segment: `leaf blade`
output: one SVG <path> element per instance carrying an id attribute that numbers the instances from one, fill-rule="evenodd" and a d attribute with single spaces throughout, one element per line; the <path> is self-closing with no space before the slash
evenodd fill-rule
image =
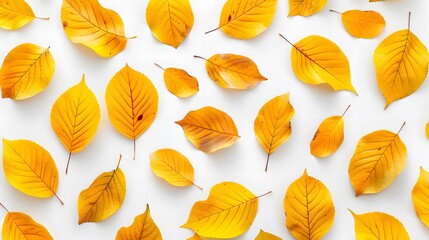
<path id="1" fill-rule="evenodd" d="M 26 25 L 36 18 L 29 4 L 23 0 L 8 1 L 6 0 L 0 0 L 0 28 L 8 30 L 16 30 Z"/>
<path id="2" fill-rule="evenodd" d="M 270 233 L 266 232 L 261 229 L 259 233 L 255 239 L 256 240 L 282 240 L 281 238 L 277 236 Z"/>
<path id="3" fill-rule="evenodd" d="M 156 224 L 152 218 L 150 212 L 149 205 L 146 205 L 146 209 L 144 213 L 135 217 L 134 222 L 128 227 L 121 227 L 118 232 L 115 239 L 116 240 L 162 240 L 161 232 Z"/>
<path id="4" fill-rule="evenodd" d="M 183 98 L 187 98 L 192 96 L 199 91 L 199 86 L 198 82 L 196 78 L 190 75 L 185 71 L 181 69 L 175 68 L 168 68 L 164 70 L 164 81 L 168 91 L 178 97 Z"/>
<path id="5" fill-rule="evenodd" d="M 310 16 L 320 11 L 324 8 L 327 3 L 327 0 L 289 0 L 289 12 L 288 17 L 293 16 L 299 15 L 304 16 Z"/>
<path id="6" fill-rule="evenodd" d="M 425 226 L 429 228 L 429 213 L 428 208 L 429 197 L 428 191 L 429 193 L 429 172 L 425 171 L 421 166 L 420 169 L 420 175 L 412 191 L 412 198 L 415 211 L 420 220 L 424 223 Z"/>
<path id="7" fill-rule="evenodd" d="M 341 145 L 344 139 L 344 121 L 342 116 L 332 116 L 327 118 L 321 123 L 316 132 L 310 144 L 311 155 L 321 158 L 327 157 L 334 153 Z"/>
<path id="8" fill-rule="evenodd" d="M 17 212 L 8 212 L 5 218 L 2 228 L 2 239 L 5 240 L 54 240 L 50 234 L 46 228 L 32 219 L 29 215 L 23 213 Z"/>
<path id="9" fill-rule="evenodd" d="M 367 39 L 374 38 L 380 34 L 384 30 L 386 23 L 383 16 L 379 13 L 375 11 L 350 10 L 341 14 L 342 18 L 342 22 L 345 28 L 349 34 L 355 37 L 360 38 L 365 38 Z"/>

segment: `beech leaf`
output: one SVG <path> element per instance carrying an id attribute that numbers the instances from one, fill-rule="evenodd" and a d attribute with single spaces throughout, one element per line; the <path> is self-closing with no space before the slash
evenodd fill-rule
<path id="1" fill-rule="evenodd" d="M 186 98 L 190 97 L 194 95 L 199 91 L 199 87 L 198 80 L 194 77 L 188 74 L 185 70 L 177 68 L 167 68 L 165 69 L 156 63 L 155 65 L 164 70 L 164 81 L 167 88 L 169 92 L 178 97 L 182 98 Z"/>
<path id="2" fill-rule="evenodd" d="M 259 233 L 255 239 L 256 240 L 282 240 L 281 238 L 270 233 L 266 232 L 261 229 Z"/>
<path id="3" fill-rule="evenodd" d="M 0 28 L 8 30 L 16 30 L 22 28 L 36 18 L 33 11 L 28 3 L 23 0 L 12 0 L 14 1 L 6 0 L 0 0 Z M 50 18 L 37 18 L 40 19 L 47 20 Z"/>
<path id="4" fill-rule="evenodd" d="M 336 13 L 341 14 L 343 24 L 348 33 L 353 36 L 359 38 L 366 38 L 368 39 L 377 37 L 380 33 L 384 30 L 386 23 L 383 16 L 379 13 L 375 11 L 371 11 L 351 10 L 341 13 L 331 9 L 330 11 Z"/>
<path id="5" fill-rule="evenodd" d="M 146 209 L 144 213 L 135 217 L 134 222 L 128 227 L 122 227 L 118 232 L 116 236 L 115 240 L 162 240 L 161 232 L 153 220 L 150 213 L 149 205 L 146 205 Z"/>
<path id="6" fill-rule="evenodd" d="M 412 191 L 412 199 L 414 204 L 414 208 L 416 213 L 421 221 L 425 224 L 425 226 L 429 228 L 429 172 L 425 171 L 421 166 L 420 168 L 420 175 Z"/>
<path id="7" fill-rule="evenodd" d="M 324 8 L 327 3 L 327 0 L 289 0 L 289 12 L 288 16 L 294 16 L 298 15 L 305 16 L 310 16 L 320 11 Z"/>

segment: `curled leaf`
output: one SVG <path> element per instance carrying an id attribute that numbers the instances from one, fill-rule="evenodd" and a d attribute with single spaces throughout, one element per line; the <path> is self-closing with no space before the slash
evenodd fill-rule
<path id="1" fill-rule="evenodd" d="M 377 37 L 380 33 L 384 30 L 386 23 L 382 15 L 376 11 L 372 11 L 350 10 L 342 13 L 332 10 L 330 11 L 335 12 L 341 14 L 343 24 L 348 33 L 353 36 L 359 38 L 366 38 L 368 39 Z"/>
<path id="2" fill-rule="evenodd" d="M 149 206 L 150 205 L 146 205 L 146 209 L 144 213 L 135 217 L 134 222 L 128 227 L 122 227 L 118 232 L 116 236 L 115 240 L 162 240 L 161 232 L 153 220 L 150 213 Z"/>
<path id="3" fill-rule="evenodd" d="M 266 232 L 261 229 L 259 233 L 255 239 L 256 240 L 282 240 L 281 238 L 270 233 Z"/>
<path id="4" fill-rule="evenodd" d="M 327 0 L 289 0 L 289 12 L 288 16 L 294 16 L 298 15 L 305 16 L 309 16 L 314 14 L 318 12 L 324 8 L 327 3 Z"/>
<path id="5" fill-rule="evenodd" d="M 5 218 L 2 228 L 2 239 L 5 240 L 54 240 L 46 228 L 42 225 L 33 220 L 29 215 L 23 213 L 17 212 L 8 212 Z"/>
<path id="6" fill-rule="evenodd" d="M 425 224 L 425 226 L 429 228 L 429 172 L 425 171 L 421 166 L 420 168 L 420 175 L 412 191 L 412 199 L 414 204 L 414 208 L 416 213 L 421 221 Z"/>
<path id="7" fill-rule="evenodd" d="M 188 74 L 185 70 L 177 68 L 168 68 L 164 69 L 157 64 L 154 64 L 164 70 L 164 81 L 167 88 L 169 92 L 180 98 L 185 98 L 195 95 L 199 90 L 199 86 L 198 82 L 196 78 Z"/>
<path id="8" fill-rule="evenodd" d="M 26 25 L 36 18 L 29 4 L 23 0 L 12 0 L 14 1 L 6 0 L 0 0 L 0 28 L 11 30 L 15 30 L 20 28 Z"/>

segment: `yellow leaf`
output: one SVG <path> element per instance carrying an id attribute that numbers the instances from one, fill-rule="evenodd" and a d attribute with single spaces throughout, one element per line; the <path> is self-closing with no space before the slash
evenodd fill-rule
<path id="1" fill-rule="evenodd" d="M 0 0 L 0 28 L 8 30 L 15 30 L 20 28 L 26 25 L 36 18 L 31 8 L 28 3 L 23 0 Z M 46 20 L 49 18 L 38 18 Z"/>
<path id="2" fill-rule="evenodd" d="M 334 10 L 329 10 L 336 13 L 341 14 L 342 18 L 342 22 L 345 28 L 349 34 L 355 37 L 360 38 L 366 38 L 368 39 L 377 37 L 380 33 L 384 30 L 386 23 L 382 15 L 375 11 L 350 10 L 343 13 L 338 12 Z"/>
<path id="3" fill-rule="evenodd" d="M 194 17 L 189 0 L 150 0 L 146 10 L 146 20 L 153 35 L 161 42 L 176 48 L 181 44 L 191 31 L 194 21 Z"/>
<path id="4" fill-rule="evenodd" d="M 250 59 L 244 56 L 232 54 L 217 54 L 207 59 L 203 58 L 199 56 L 194 57 L 200 58 L 206 60 L 206 68 L 207 72 L 212 80 L 222 88 L 233 89 L 238 89 L 242 90 L 245 89 L 254 88 L 259 82 L 267 80 L 259 71 L 255 63 Z"/>
<path id="5" fill-rule="evenodd" d="M 61 11 L 61 18 L 64 30 L 69 39 L 74 43 L 82 44 L 90 48 L 102 57 L 111 57 L 117 54 L 123 50 L 127 43 L 127 38 L 124 34 L 124 25 L 119 15 L 115 12 L 109 9 L 103 8 L 97 0 L 63 0 Z"/>
<path id="6" fill-rule="evenodd" d="M 105 172 L 98 176 L 91 185 L 80 193 L 78 200 L 79 225 L 86 222 L 99 222 L 105 220 L 116 212 L 122 205 L 125 198 L 126 190 L 126 181 L 124 173 L 119 167 L 122 155 L 120 157 L 118 164 L 115 170 L 109 172 Z"/>
<path id="7" fill-rule="evenodd" d="M 118 232 L 116 236 L 115 240 L 162 240 L 161 232 L 153 220 L 150 213 L 149 207 L 150 206 L 146 205 L 146 209 L 144 213 L 136 217 L 135 218 L 133 224 L 128 227 L 122 227 Z"/>
<path id="8" fill-rule="evenodd" d="M 429 172 L 425 171 L 421 166 L 420 168 L 420 174 L 419 178 L 414 187 L 412 191 L 412 198 L 414 205 L 415 210 L 418 216 L 423 223 L 429 228 Z"/>
<path id="9" fill-rule="evenodd" d="M 184 70 L 177 68 L 168 68 L 164 69 L 159 64 L 154 64 L 164 70 L 164 81 L 167 88 L 169 92 L 180 98 L 185 98 L 195 95 L 199 90 L 199 86 L 198 82 L 196 78 L 190 75 Z"/>
<path id="10" fill-rule="evenodd" d="M 67 174 L 70 160 L 72 153 L 76 153 L 82 151 L 90 142 L 94 136 L 98 127 L 100 120 L 100 107 L 94 94 L 87 86 L 83 75 L 81 82 L 64 92 L 55 102 L 52 108 L 50 117 L 51 125 L 55 133 L 67 150 L 69 154 L 66 170 Z"/>
<path id="11" fill-rule="evenodd" d="M 274 18 L 276 10 L 277 0 L 251 0 L 247 1 L 237 0 L 228 0 L 223 7 L 220 18 L 219 27 L 213 30 L 206 32 L 206 34 L 219 29 L 223 31 L 227 35 L 234 38 L 243 39 L 248 39 L 256 37 L 267 29 L 271 24 Z"/>
<path id="12" fill-rule="evenodd" d="M 258 198 L 267 194 L 258 197 L 240 184 L 231 182 L 223 182 L 212 187 L 207 200 L 203 201 L 197 201 L 193 206 L 190 213 L 188 221 L 182 227 L 192 229 L 194 232 L 203 237 L 216 238 L 233 238 L 242 235 L 252 224 L 257 212 L 258 206 Z"/>
<path id="13" fill-rule="evenodd" d="M 56 194 L 59 176 L 55 163 L 49 152 L 39 145 L 29 140 L 14 140 L 12 141 L 3 139 L 3 166 L 6 178 L 11 185 L 22 192 L 28 195 L 40 198 L 49 198 L 55 195 L 62 204 L 62 202 Z"/>
<path id="14" fill-rule="evenodd" d="M 408 96 L 414 92 L 419 88 L 426 78 L 428 70 L 429 58 L 429 54 L 425 45 L 410 31 L 410 27 L 408 25 L 408 29 L 398 31 L 390 35 L 379 44 L 374 53 L 373 60 L 374 60 L 377 76 L 377 82 L 381 92 L 385 98 L 386 102 L 385 108 L 387 108 L 392 102 Z"/>
<path id="15" fill-rule="evenodd" d="M 295 113 L 294 109 L 289 100 L 289 93 L 275 97 L 266 103 L 265 103 L 259 111 L 257 116 L 254 122 L 254 131 L 257 139 L 260 144 L 267 153 L 267 159 L 266 164 L 265 171 L 267 171 L 269 159 L 271 154 L 282 144 L 287 141 L 291 134 L 292 133 L 291 122 L 290 122 Z"/>
<path id="16" fill-rule="evenodd" d="M 378 212 L 374 212 L 358 215 L 360 214 L 356 214 L 350 210 L 355 220 L 355 231 L 357 240 L 410 240 L 409 236 L 406 230 L 400 221 L 394 217 L 390 215 L 384 213 Z"/>
<path id="17" fill-rule="evenodd" d="M 345 111 L 342 116 L 332 116 L 327 118 L 321 123 L 316 132 L 310 144 L 311 155 L 321 158 L 328 157 L 338 149 L 341 145 L 344 139 L 344 122 L 343 118 L 345 113 L 346 113 L 350 106 L 350 104 Z"/>
<path id="18" fill-rule="evenodd" d="M 186 240 L 203 240 L 199 235 L 195 233 L 192 237 L 191 237 Z"/>
<path id="19" fill-rule="evenodd" d="M 49 84 L 53 76 L 55 68 L 55 62 L 48 48 L 44 48 L 30 43 L 26 43 L 18 46 L 11 50 L 6 57 L 0 70 L 0 83 L 2 90 L 2 97 L 17 100 L 27 99 L 43 91 Z"/>
<path id="20" fill-rule="evenodd" d="M 284 201 L 284 207 L 286 218 L 286 226 L 292 235 L 299 240 L 317 240 L 322 238 L 329 230 L 333 223 L 335 212 L 333 201 L 330 193 L 326 186 L 321 182 L 319 180 L 307 175 L 306 169 L 302 176 L 290 185 L 287 190 Z"/>
<path id="21" fill-rule="evenodd" d="M 294 45 L 281 35 L 288 43 L 292 45 L 291 56 L 292 67 L 295 74 L 302 82 L 309 84 L 320 84 L 325 83 L 330 85 L 335 91 L 342 90 L 349 90 L 356 94 L 357 93 L 351 82 L 350 66 L 347 58 L 338 46 L 333 42 L 323 37 L 315 35 L 309 36 L 301 40 Z"/>
<path id="22" fill-rule="evenodd" d="M 289 0 L 289 12 L 288 16 L 294 16 L 298 15 L 305 16 L 309 16 L 314 14 L 318 12 L 324 8 L 327 3 L 327 0 Z"/>
<path id="23" fill-rule="evenodd" d="M 255 239 L 256 240 L 282 240 L 281 238 L 270 233 L 266 232 L 265 232 L 261 229 L 258 235 Z"/>
<path id="24" fill-rule="evenodd" d="M 425 132 L 426 132 L 426 136 L 429 140 L 429 121 L 426 125 Z"/>
<path id="25" fill-rule="evenodd" d="M 150 156 L 150 162 L 151 168 L 154 174 L 159 177 L 163 179 L 173 186 L 177 186 L 182 187 L 194 185 L 201 189 L 202 188 L 194 184 L 194 171 L 193 167 L 188 159 L 183 155 L 179 152 L 173 149 L 160 149 L 154 152 Z"/>
<path id="26" fill-rule="evenodd" d="M 135 158 L 135 140 L 148 129 L 153 122 L 158 112 L 158 94 L 152 82 L 143 74 L 131 68 L 126 63 L 126 66 L 116 73 L 107 86 L 106 90 L 105 97 L 109 118 L 116 130 L 129 139 L 133 140 L 134 146 L 134 160 Z"/>
<path id="27" fill-rule="evenodd" d="M 377 193 L 387 188 L 402 171 L 405 166 L 407 151 L 406 147 L 398 135 L 404 125 L 401 128 L 396 134 L 386 130 L 379 130 L 366 135 L 359 140 L 354 155 L 350 161 L 348 171 L 350 180 L 355 190 L 356 196 L 363 194 Z"/>
<path id="28" fill-rule="evenodd" d="M 230 146 L 236 142 L 239 138 L 238 132 L 234 122 L 231 117 L 224 112 L 212 107 L 208 106 L 197 110 L 191 111 L 181 120 L 176 122 L 176 124 L 180 125 L 183 129 L 187 138 L 195 147 L 204 152 L 211 153 Z"/>

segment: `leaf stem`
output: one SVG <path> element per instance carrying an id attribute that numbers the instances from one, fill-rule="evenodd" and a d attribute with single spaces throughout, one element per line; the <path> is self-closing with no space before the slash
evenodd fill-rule
<path id="1" fill-rule="evenodd" d="M 401 127 L 397 133 L 396 135 L 400 135 L 399 134 L 405 125 L 406 123 L 406 121 L 404 121 Z"/>
<path id="2" fill-rule="evenodd" d="M 285 40 L 291 45 L 294 46 L 289 40 L 280 33 L 279 34 L 280 38 L 281 37 Z"/>
<path id="3" fill-rule="evenodd" d="M 270 155 L 272 154 L 268 153 L 267 156 L 265 168 L 265 172 L 267 172 L 268 168 L 269 161 L 270 159 Z"/>
<path id="4" fill-rule="evenodd" d="M 120 153 L 119 158 L 116 169 L 115 170 L 115 171 L 119 169 L 120 164 L 122 160 L 122 153 L 121 155 Z"/>
<path id="5" fill-rule="evenodd" d="M 219 29 L 221 27 L 218 27 L 209 31 L 205 32 L 205 34 L 208 34 L 215 31 Z"/>
<path id="6" fill-rule="evenodd" d="M 256 197 L 256 198 L 260 199 L 259 198 L 263 197 L 272 193 L 271 189 L 269 192 L 263 194 Z"/>
<path id="7" fill-rule="evenodd" d="M 408 29 L 410 29 L 411 13 L 411 12 L 410 10 L 408 17 Z"/>
<path id="8" fill-rule="evenodd" d="M 163 70 L 165 70 L 163 67 L 156 63 L 154 63 L 155 65 L 156 66 Z"/>
<path id="9" fill-rule="evenodd" d="M 136 39 L 137 37 L 138 36 L 134 36 L 130 37 L 124 37 L 127 39 Z"/>
<path id="10" fill-rule="evenodd" d="M 59 200 L 62 205 L 64 205 L 64 203 L 54 191 L 54 193 L 55 197 Z"/>
<path id="11" fill-rule="evenodd" d="M 3 208 L 9 213 L 9 211 L 0 201 L 0 206 Z"/>
<path id="12" fill-rule="evenodd" d="M 43 20 L 50 20 L 50 18 L 48 17 L 35 17 L 36 19 Z"/>
<path id="13" fill-rule="evenodd" d="M 69 166 L 71 158 L 71 152 L 69 152 L 67 163 L 65 173 L 66 175 L 68 172 Z"/>
<path id="14" fill-rule="evenodd" d="M 342 14 L 342 13 L 332 9 L 331 9 L 328 11 L 340 14 Z"/>
<path id="15" fill-rule="evenodd" d="M 207 59 L 203 57 L 196 55 L 194 55 L 194 58 L 197 58 L 202 59 L 206 61 L 207 61 Z"/>
<path id="16" fill-rule="evenodd" d="M 345 117 L 344 116 L 347 112 L 351 106 L 352 105 L 348 105 L 348 106 L 341 116 L 341 117 Z"/>
<path id="17" fill-rule="evenodd" d="M 198 185 L 193 182 L 192 181 L 192 185 L 193 185 L 201 190 L 203 190 L 203 188 L 202 187 Z"/>

